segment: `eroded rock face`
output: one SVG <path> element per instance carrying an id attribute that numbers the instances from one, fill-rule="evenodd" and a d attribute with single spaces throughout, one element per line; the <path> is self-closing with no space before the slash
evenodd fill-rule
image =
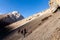
<path id="1" fill-rule="evenodd" d="M 60 7 L 60 0 L 56 0 L 56 2 Z"/>
<path id="2" fill-rule="evenodd" d="M 50 0 L 50 1 L 49 5 L 50 3 L 50 7 L 55 5 L 56 6 L 60 6 L 60 0 Z"/>

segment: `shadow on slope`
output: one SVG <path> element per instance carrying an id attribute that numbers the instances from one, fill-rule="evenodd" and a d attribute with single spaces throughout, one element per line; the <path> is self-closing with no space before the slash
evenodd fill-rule
<path id="1" fill-rule="evenodd" d="M 0 20 L 0 40 L 2 40 L 5 36 L 9 34 L 11 28 L 6 28 L 5 26 L 9 25 L 10 23 L 5 22 L 2 20 Z"/>

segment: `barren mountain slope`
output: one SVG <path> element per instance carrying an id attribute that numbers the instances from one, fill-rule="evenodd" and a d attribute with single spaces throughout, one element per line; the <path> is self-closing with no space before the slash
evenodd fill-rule
<path id="1" fill-rule="evenodd" d="M 53 14 L 51 18 L 49 18 L 46 22 L 41 25 L 28 36 L 22 39 L 25 40 L 60 40 L 60 33 L 59 35 L 60 31 L 59 33 L 60 29 L 60 12 L 55 13 L 54 16 Z M 35 23 L 35 25 L 36 25 L 36 24 Z"/>
<path id="2" fill-rule="evenodd" d="M 18 28 L 20 27 L 16 28 L 15 32 L 13 32 L 8 36 L 6 36 L 8 37 L 4 39 L 8 40 L 52 40 L 56 37 L 57 40 L 57 37 L 55 35 L 57 35 L 58 37 L 59 33 L 58 35 L 59 31 L 57 34 L 56 33 L 59 28 L 58 28 L 60 25 L 60 12 L 59 11 L 55 13 L 47 13 L 31 21 L 24 25 L 21 26 L 23 27 Z M 22 34 L 17 31 L 22 30 L 24 29 L 25 27 L 27 31 L 27 35 L 26 33 L 25 37 L 21 36 Z M 10 26 L 9 24 L 8 28 Z M 11 27 L 14 28 L 14 27 L 15 26 Z M 18 21 L 17 23 L 19 23 Z M 15 24 L 15 23 L 14 22 L 14 24 Z M 17 27 L 17 26 L 16 25 L 16 27 Z M 56 29 L 57 29 L 57 30 L 56 31 Z M 55 33 L 55 34 L 54 34 L 54 33 Z"/>
<path id="3" fill-rule="evenodd" d="M 5 27 L 10 30 L 8 32 L 6 31 L 2 31 L 8 33 L 10 33 L 4 37 L 2 38 L 5 40 L 60 40 L 60 31 L 59 33 L 60 29 L 60 6 L 58 2 L 57 4 L 57 1 L 60 2 L 57 0 L 50 0 L 50 8 L 48 10 L 44 11 L 41 13 L 36 14 L 27 18 L 20 21 L 18 21 L 14 23 L 7 26 Z M 3 36 L 5 34 L 4 32 Z"/>

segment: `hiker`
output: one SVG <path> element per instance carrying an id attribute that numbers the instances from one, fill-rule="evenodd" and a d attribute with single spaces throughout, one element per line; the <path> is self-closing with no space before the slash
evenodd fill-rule
<path id="1" fill-rule="evenodd" d="M 24 36 L 24 38 L 27 32 L 26 29 L 23 29 L 21 32 L 21 34 L 25 35 Z"/>

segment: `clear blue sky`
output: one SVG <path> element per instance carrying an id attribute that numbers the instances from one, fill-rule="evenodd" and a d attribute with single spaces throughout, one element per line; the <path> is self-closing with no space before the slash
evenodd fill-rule
<path id="1" fill-rule="evenodd" d="M 49 8 L 48 2 L 50 1 L 48 0 L 0 0 L 0 14 L 3 13 L 8 13 L 14 11 L 18 11 L 25 17 L 31 16 L 32 15 L 38 12 L 42 12 L 41 11 L 46 9 Z"/>

